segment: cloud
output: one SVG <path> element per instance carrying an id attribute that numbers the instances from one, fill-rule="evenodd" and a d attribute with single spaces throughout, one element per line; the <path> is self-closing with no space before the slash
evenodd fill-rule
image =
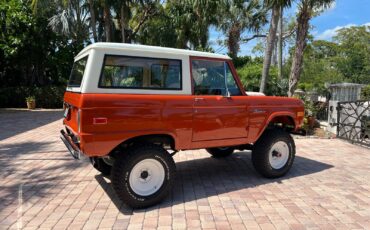
<path id="1" fill-rule="evenodd" d="M 343 26 L 337 26 L 334 28 L 325 30 L 324 32 L 320 33 L 318 33 L 315 37 L 315 39 L 320 40 L 331 40 L 337 33 L 340 29 L 353 27 L 354 26 L 359 26 L 356 24 L 351 23 Z M 361 25 L 362 26 L 370 26 L 370 22 L 366 23 Z"/>

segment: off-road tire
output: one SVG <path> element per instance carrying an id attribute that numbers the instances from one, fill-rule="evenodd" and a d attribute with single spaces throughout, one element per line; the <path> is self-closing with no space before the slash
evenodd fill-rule
<path id="1" fill-rule="evenodd" d="M 207 148 L 206 151 L 212 155 L 212 156 L 216 158 L 220 158 L 229 156 L 234 152 L 234 148 L 232 147 L 225 147 L 223 148 Z"/>
<path id="2" fill-rule="evenodd" d="M 100 172 L 105 176 L 109 176 L 111 172 L 112 166 L 111 166 L 104 162 L 104 160 L 100 158 L 96 157 L 89 157 L 90 161 L 94 168 Z"/>
<path id="3" fill-rule="evenodd" d="M 284 175 L 289 171 L 292 166 L 295 156 L 295 144 L 293 139 L 290 134 L 282 130 L 278 129 L 271 129 L 265 131 L 255 144 L 252 153 L 252 162 L 256 171 L 265 177 L 270 178 L 275 178 L 280 177 Z M 269 158 L 270 151 L 274 144 L 281 141 L 286 143 L 289 150 L 288 159 L 284 166 L 278 169 L 272 168 Z"/>
<path id="4" fill-rule="evenodd" d="M 157 145 L 144 143 L 146 144 L 136 145 L 127 150 L 123 155 L 117 158 L 112 168 L 111 179 L 114 190 L 119 198 L 125 203 L 133 208 L 143 208 L 157 204 L 167 196 L 171 189 L 176 175 L 176 166 L 174 160 L 166 150 Z M 164 180 L 160 188 L 153 194 L 146 196 L 141 196 L 133 191 L 130 184 L 130 174 L 136 164 L 146 159 L 153 159 L 159 162 L 163 166 L 164 172 Z"/>

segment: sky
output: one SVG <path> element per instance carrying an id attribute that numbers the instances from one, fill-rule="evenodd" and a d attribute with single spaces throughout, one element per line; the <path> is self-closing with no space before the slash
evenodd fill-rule
<path id="1" fill-rule="evenodd" d="M 314 37 L 315 39 L 330 40 L 336 35 L 336 31 L 342 28 L 359 25 L 370 25 L 370 0 L 337 0 L 331 6 L 318 16 L 312 19 L 310 23 L 311 23 L 312 28 L 310 32 Z M 222 33 L 218 31 L 214 27 L 210 27 L 210 42 L 216 53 L 227 54 L 227 48 L 218 45 L 216 41 L 224 38 Z M 255 56 L 252 52 L 253 47 L 256 45 L 258 40 L 254 39 L 246 44 L 242 44 L 239 55 L 250 55 Z M 284 17 L 295 16 L 297 9 L 297 5 L 295 4 L 289 9 L 285 10 Z M 243 36 L 249 37 L 250 33 L 244 33 Z M 268 30 L 268 24 L 265 29 Z"/>

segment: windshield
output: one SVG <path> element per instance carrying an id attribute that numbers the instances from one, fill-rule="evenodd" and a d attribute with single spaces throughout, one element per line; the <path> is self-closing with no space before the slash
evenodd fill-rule
<path id="1" fill-rule="evenodd" d="M 87 56 L 83 58 L 75 62 L 74 62 L 71 73 L 68 83 L 68 87 L 80 87 L 83 78 L 84 72 L 86 65 L 88 57 L 89 56 Z"/>

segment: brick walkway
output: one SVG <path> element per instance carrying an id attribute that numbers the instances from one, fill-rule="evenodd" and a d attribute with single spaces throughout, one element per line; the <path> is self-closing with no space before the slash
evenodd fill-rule
<path id="1" fill-rule="evenodd" d="M 0 112 L 0 229 L 15 228 L 36 229 L 62 228 L 79 229 L 111 228 L 122 229 L 162 229 L 183 228 L 198 229 L 202 228 L 237 229 L 370 229 L 370 150 L 338 140 L 296 139 L 297 151 L 296 161 L 290 173 L 284 178 L 272 180 L 261 178 L 254 170 L 250 162 L 251 152 L 237 152 L 231 157 L 223 159 L 212 159 L 204 150 L 180 152 L 175 157 L 178 173 L 178 177 L 171 196 L 159 205 L 143 210 L 132 210 L 118 201 L 111 187 L 109 179 L 103 177 L 89 165 L 88 159 L 76 161 L 71 158 L 59 138 L 58 132 L 61 126 L 62 111 Z"/>

